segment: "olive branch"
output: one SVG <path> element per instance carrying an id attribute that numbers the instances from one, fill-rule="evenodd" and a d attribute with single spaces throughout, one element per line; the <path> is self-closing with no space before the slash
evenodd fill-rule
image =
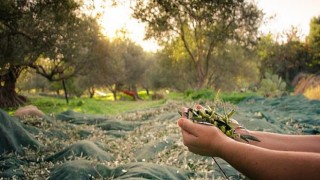
<path id="1" fill-rule="evenodd" d="M 236 120 L 231 118 L 235 111 L 233 108 L 229 113 L 226 113 L 225 106 L 223 106 L 224 108 L 224 114 L 220 114 L 213 109 L 209 106 L 206 107 L 206 108 L 200 105 L 197 105 L 193 108 L 185 108 L 183 112 L 178 111 L 180 115 L 185 117 L 191 120 L 195 123 L 211 126 L 214 126 L 218 128 L 227 136 L 233 139 L 237 140 L 241 140 L 241 139 L 248 143 L 250 142 L 248 141 L 255 141 L 260 142 L 260 140 L 254 136 L 251 135 L 247 133 L 243 133 L 243 132 L 247 132 L 245 128 L 239 124 Z M 223 170 L 214 157 L 212 157 L 215 163 L 218 167 L 222 173 L 225 179 L 229 179 L 225 172 Z M 240 131 L 235 131 L 240 129 L 242 133 L 237 133 Z"/>
<path id="2" fill-rule="evenodd" d="M 239 124 L 236 120 L 232 119 L 231 117 L 235 112 L 236 111 L 232 109 L 229 113 L 225 113 L 224 115 L 220 114 L 213 109 L 211 109 L 208 105 L 207 108 L 206 108 L 200 105 L 198 105 L 194 108 L 189 108 L 184 112 L 179 112 L 180 115 L 186 117 L 196 123 L 205 125 L 214 126 L 220 129 L 224 134 L 233 139 L 237 140 L 241 139 L 247 142 L 251 141 L 249 140 L 260 142 L 260 140 L 254 136 L 251 135 L 247 133 L 239 133 L 235 130 L 243 130 L 247 132 L 245 128 Z"/>

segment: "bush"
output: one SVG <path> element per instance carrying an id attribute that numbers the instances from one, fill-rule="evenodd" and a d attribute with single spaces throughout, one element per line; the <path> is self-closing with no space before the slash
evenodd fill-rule
<path id="1" fill-rule="evenodd" d="M 243 93 L 233 92 L 235 93 L 225 93 L 221 94 L 221 98 L 224 102 L 228 102 L 233 104 L 237 104 L 243 100 L 249 97 L 258 96 L 260 95 L 251 92 Z"/>
<path id="2" fill-rule="evenodd" d="M 260 92 L 266 97 L 277 97 L 283 95 L 286 91 L 286 84 L 282 79 L 282 78 L 275 74 L 270 73 L 266 72 L 265 74 L 265 78 L 261 80 L 260 88 L 257 90 Z"/>
<path id="3" fill-rule="evenodd" d="M 200 100 L 198 99 L 207 100 L 213 100 L 215 97 L 215 92 L 213 90 L 209 89 L 202 89 L 200 90 L 195 91 L 193 90 L 188 90 L 186 91 L 186 95 L 187 97 L 192 99 L 193 100 Z"/>
<path id="4" fill-rule="evenodd" d="M 202 90 L 195 91 L 197 90 L 188 90 L 184 93 L 187 98 L 193 100 L 191 101 L 198 100 L 207 100 L 212 101 L 216 99 L 220 100 L 224 102 L 228 102 L 234 104 L 236 104 L 240 102 L 248 97 L 257 96 L 259 96 L 258 93 L 246 92 L 247 93 L 239 92 L 228 92 L 218 93 L 211 89 L 202 89 Z"/>
<path id="5" fill-rule="evenodd" d="M 316 99 L 320 100 L 320 86 L 316 86 L 318 87 L 313 87 L 309 88 L 304 92 L 304 96 L 305 96 L 309 99 Z"/>

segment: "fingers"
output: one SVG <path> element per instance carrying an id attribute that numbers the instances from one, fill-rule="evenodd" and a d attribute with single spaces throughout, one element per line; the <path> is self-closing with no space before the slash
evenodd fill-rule
<path id="1" fill-rule="evenodd" d="M 182 130 L 181 133 L 182 131 L 183 143 L 183 144 L 189 147 L 189 146 L 194 144 L 194 143 L 198 142 L 199 138 L 198 140 L 198 137 L 194 136 L 194 135 L 189 133 L 189 132 Z"/>
<path id="2" fill-rule="evenodd" d="M 197 106 L 196 104 L 196 109 L 199 110 L 203 109 L 203 106 L 198 104 Z"/>
<path id="3" fill-rule="evenodd" d="M 211 151 L 207 144 L 209 142 L 205 142 L 204 145 L 202 140 L 201 142 L 201 137 L 197 137 L 191 134 L 190 134 L 186 131 L 182 130 L 183 142 L 183 144 L 187 147 L 189 151 L 195 153 L 195 154 L 204 155 L 210 155 Z"/>
<path id="4" fill-rule="evenodd" d="M 195 132 L 191 132 L 189 131 L 193 128 L 188 126 L 190 126 L 189 123 L 191 124 L 191 127 L 193 123 L 189 120 L 185 118 L 180 118 L 178 121 L 178 125 L 180 126 L 182 130 L 181 130 L 183 138 L 183 143 L 187 146 L 188 146 L 193 143 L 198 141 L 198 137 L 196 133 Z"/>
<path id="5" fill-rule="evenodd" d="M 184 114 L 188 112 L 188 108 L 184 107 L 182 107 L 181 110 L 181 117 L 184 118 L 189 118 L 185 116 L 186 115 Z"/>
<path id="6" fill-rule="evenodd" d="M 188 133 L 193 135 L 194 136 L 198 137 L 199 131 L 200 133 L 203 129 L 204 128 L 209 128 L 207 127 L 206 126 L 195 123 L 194 123 L 191 121 L 185 118 L 181 118 L 178 120 L 178 124 L 183 130 L 188 132 Z"/>

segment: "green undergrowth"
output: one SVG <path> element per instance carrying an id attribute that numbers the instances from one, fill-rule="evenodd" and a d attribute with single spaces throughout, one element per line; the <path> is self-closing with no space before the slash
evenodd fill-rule
<path id="1" fill-rule="evenodd" d="M 255 93 L 249 93 L 231 92 L 233 93 L 220 92 L 218 93 L 212 90 L 208 89 L 201 90 L 189 90 L 185 92 L 171 92 L 165 93 L 164 99 L 156 100 L 150 100 L 152 99 L 145 96 L 151 96 L 146 94 L 142 95 L 141 92 L 139 95 L 144 97 L 143 100 L 138 101 L 134 101 L 128 98 L 121 98 L 121 100 L 116 101 L 110 100 L 110 96 L 89 98 L 88 97 L 76 98 L 70 98 L 68 104 L 63 97 L 46 96 L 36 95 L 28 95 L 28 101 L 26 105 L 33 105 L 38 107 L 42 111 L 47 114 L 55 114 L 63 112 L 68 110 L 72 110 L 78 112 L 89 114 L 112 115 L 117 115 L 125 112 L 149 108 L 156 107 L 160 106 L 166 103 L 168 100 L 189 102 L 204 101 L 213 101 L 217 98 L 220 100 L 234 104 L 237 104 L 248 97 L 259 96 Z M 11 114 L 15 111 L 15 109 L 6 110 Z"/>
<path id="2" fill-rule="evenodd" d="M 110 101 L 100 98 L 73 98 L 69 99 L 69 103 L 67 104 L 66 100 L 62 98 L 51 97 L 39 96 L 29 96 L 28 98 L 29 100 L 27 104 L 36 106 L 42 111 L 47 114 L 54 113 L 60 113 L 64 111 L 71 110 L 78 112 L 90 114 L 112 115 L 116 115 L 127 111 L 143 109 L 147 108 L 160 106 L 166 102 L 165 100 L 149 101 L 148 100 L 144 101 Z"/>
<path id="3" fill-rule="evenodd" d="M 189 90 L 184 93 L 185 99 L 193 101 L 197 100 L 208 101 L 212 100 L 212 101 L 216 99 L 220 100 L 224 102 L 228 102 L 233 104 L 237 104 L 243 100 L 249 97 L 260 96 L 258 93 L 248 92 L 217 92 L 210 89 L 203 89 L 199 90 Z"/>

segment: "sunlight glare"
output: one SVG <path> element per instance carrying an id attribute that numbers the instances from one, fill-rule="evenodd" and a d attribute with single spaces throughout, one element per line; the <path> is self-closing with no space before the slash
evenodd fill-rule
<path id="1" fill-rule="evenodd" d="M 309 31 L 309 23 L 312 17 L 320 15 L 320 1 L 308 0 L 300 1 L 302 0 L 255 0 L 258 5 L 265 12 L 267 17 L 275 15 L 275 18 L 268 23 L 260 27 L 260 31 L 264 34 L 271 32 L 274 35 L 283 33 L 290 30 L 292 26 L 297 27 L 302 39 L 308 35 Z M 102 29 L 102 33 L 112 40 L 115 38 L 120 30 L 126 30 L 128 38 L 140 45 L 146 51 L 156 52 L 160 47 L 155 40 L 144 40 L 145 26 L 137 20 L 131 17 L 132 9 L 130 9 L 130 1 L 123 1 L 119 6 L 112 6 L 112 1 L 95 0 L 96 7 L 102 14 L 99 22 Z"/>
<path id="2" fill-rule="evenodd" d="M 117 32 L 123 29 L 127 31 L 127 34 L 130 39 L 135 42 L 139 45 L 146 51 L 152 52 L 156 52 L 160 47 L 159 46 L 156 42 L 155 40 L 144 40 L 144 38 L 145 26 L 137 20 L 131 17 L 132 10 L 130 8 L 130 4 L 127 2 L 120 6 L 111 6 L 111 4 L 106 4 L 103 10 L 102 9 L 103 13 L 101 17 L 100 22 L 102 30 L 101 31 L 112 40 L 113 39 L 117 37 Z"/>

